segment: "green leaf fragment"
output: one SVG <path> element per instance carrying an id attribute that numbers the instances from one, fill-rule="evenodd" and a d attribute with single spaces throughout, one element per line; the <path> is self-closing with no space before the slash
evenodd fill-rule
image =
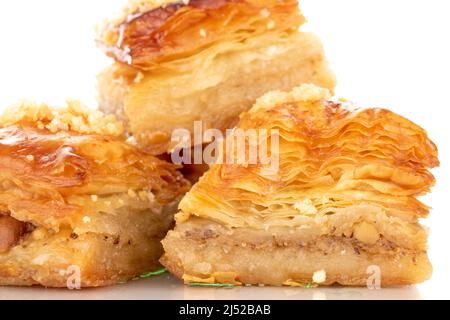
<path id="1" fill-rule="evenodd" d="M 231 284 L 218 284 L 200 283 L 189 283 L 189 287 L 226 287 L 230 288 L 231 287 L 235 287 L 235 285 Z"/>
<path id="2" fill-rule="evenodd" d="M 168 272 L 169 271 L 165 268 L 162 268 L 162 269 L 152 272 L 150 272 L 143 274 L 138 278 L 143 279 L 145 279 L 153 277 L 160 275 L 161 275 Z"/>

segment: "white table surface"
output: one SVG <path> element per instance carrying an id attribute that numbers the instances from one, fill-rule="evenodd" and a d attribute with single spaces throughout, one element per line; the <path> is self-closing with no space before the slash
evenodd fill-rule
<path id="1" fill-rule="evenodd" d="M 0 299 L 7 300 L 17 299 L 26 300 L 51 300 L 55 299 L 62 300 L 141 300 L 247 300 L 255 299 L 262 300 L 352 300 L 405 299 L 409 300 L 426 299 L 441 299 L 446 297 L 439 295 L 440 290 L 433 290 L 430 282 L 421 285 L 395 288 L 388 288 L 377 290 L 371 290 L 364 288 L 329 287 L 309 289 L 285 287 L 248 287 L 218 288 L 188 287 L 183 285 L 176 279 L 167 274 L 152 279 L 133 281 L 129 283 L 106 288 L 88 289 L 71 291 L 62 289 L 48 289 L 37 287 L 30 288 L 0 287 Z"/>

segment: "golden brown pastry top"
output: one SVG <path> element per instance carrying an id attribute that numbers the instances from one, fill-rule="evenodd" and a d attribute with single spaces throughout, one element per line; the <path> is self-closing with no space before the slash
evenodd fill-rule
<path id="1" fill-rule="evenodd" d="M 118 61 L 144 69 L 150 69 L 167 61 L 179 59 L 193 55 L 210 46 L 229 41 L 242 42 L 249 38 L 268 32 L 280 32 L 297 30 L 305 21 L 298 8 L 298 0 L 210 0 L 166 1 L 166 0 L 132 1 L 118 18 L 107 22 L 100 27 L 99 34 L 97 42 L 107 53 Z"/>
<path id="2" fill-rule="evenodd" d="M 98 199 L 112 197 L 115 202 L 109 205 L 120 207 L 125 202 L 118 195 L 128 195 L 131 200 L 136 199 L 135 205 L 139 206 L 139 200 L 154 201 L 160 205 L 165 205 L 174 201 L 188 190 L 189 184 L 176 169 L 174 165 L 141 153 L 125 141 L 121 124 L 112 116 L 105 117 L 99 111 L 92 111 L 75 102 L 70 102 L 68 108 L 54 109 L 47 106 L 24 103 L 11 108 L 0 118 L 0 210 L 8 212 L 20 221 L 35 221 L 37 225 L 58 226 L 67 218 L 91 210 L 100 205 Z"/>
<path id="3" fill-rule="evenodd" d="M 379 207 L 389 215 L 411 220 L 428 215 L 428 208 L 415 198 L 427 192 L 435 181 L 428 169 L 439 165 L 436 147 L 423 129 L 405 118 L 385 109 L 355 109 L 351 103 L 330 98 L 329 91 L 310 85 L 304 85 L 289 92 L 272 92 L 262 97 L 250 111 L 242 115 L 238 128 L 279 130 L 279 171 L 267 170 L 269 165 L 257 164 L 215 164 L 180 203 L 181 213 L 177 216 L 177 221 L 184 221 L 192 215 L 208 218 L 232 226 L 302 225 L 302 216 L 326 216 L 342 208 L 368 204 Z"/>

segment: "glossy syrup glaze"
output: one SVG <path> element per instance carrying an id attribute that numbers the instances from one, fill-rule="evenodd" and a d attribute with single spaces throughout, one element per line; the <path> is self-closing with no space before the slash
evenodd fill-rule
<path id="1" fill-rule="evenodd" d="M 75 146 L 86 140 L 86 137 L 75 135 L 70 136 L 67 132 L 63 132 L 56 134 L 30 127 L 26 128 L 21 128 L 17 126 L 12 126 L 0 129 L 0 167 L 2 170 L 11 171 L 11 174 L 25 177 L 32 180 L 38 180 L 42 182 L 47 182 L 59 187 L 66 187 L 82 185 L 85 181 L 90 168 L 89 161 L 76 153 Z"/>
<path id="2" fill-rule="evenodd" d="M 296 0 L 285 0 L 281 1 L 267 0 L 193 0 L 186 4 L 178 2 L 143 13 L 129 15 L 127 19 L 119 25 L 106 25 L 103 30 L 98 41 L 100 45 L 111 56 L 117 60 L 144 69 L 150 69 L 161 62 L 191 55 L 217 42 L 236 39 L 241 41 L 268 31 L 296 29 L 305 21 L 298 9 L 298 4 Z"/>

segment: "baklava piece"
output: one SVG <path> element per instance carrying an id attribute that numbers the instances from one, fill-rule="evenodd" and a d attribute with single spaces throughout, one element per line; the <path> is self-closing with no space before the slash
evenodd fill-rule
<path id="1" fill-rule="evenodd" d="M 329 69 L 320 40 L 313 34 L 300 32 L 299 27 L 306 21 L 299 10 L 297 0 L 206 0 L 170 1 L 141 0 L 131 2 L 118 19 L 108 21 L 100 28 L 97 42 L 116 62 L 99 75 L 99 103 L 104 112 L 115 114 L 126 122 L 126 127 L 134 136 L 139 145 L 152 154 L 158 155 L 172 150 L 171 136 L 174 129 L 184 128 L 193 131 L 194 121 L 203 120 L 203 128 L 230 129 L 237 123 L 240 113 L 251 108 L 258 97 L 271 90 L 289 90 L 300 83 L 312 83 L 331 89 L 335 87 L 335 76 Z"/>
<path id="2" fill-rule="evenodd" d="M 242 115 L 238 129 L 266 129 L 271 133 L 268 145 L 272 145 L 278 136 L 279 146 L 271 152 L 271 159 L 279 159 L 279 169 L 268 162 L 245 163 L 236 161 L 213 165 L 181 202 L 175 230 L 170 232 L 163 242 L 165 253 L 162 262 L 173 273 L 187 282 L 281 285 L 297 286 L 315 284 L 328 285 L 335 284 L 361 286 L 380 280 L 383 286 L 415 284 L 431 277 L 432 269 L 427 256 L 427 232 L 418 220 L 427 217 L 430 209 L 416 198 L 430 190 L 435 180 L 429 169 L 438 166 L 437 149 L 424 130 L 410 121 L 386 109 L 356 109 L 351 103 L 331 98 L 328 90 L 309 85 L 303 85 L 288 93 L 278 91 L 270 93 L 261 98 L 251 110 Z M 259 139 L 256 145 L 262 147 L 264 139 Z M 246 140 L 247 149 L 252 140 Z"/>
<path id="3" fill-rule="evenodd" d="M 104 116 L 98 111 L 90 111 L 76 102 L 70 102 L 66 108 L 52 109 L 47 106 L 24 103 L 11 108 L 0 118 L 0 285 L 66 287 L 69 279 L 82 287 L 95 287 L 115 284 L 161 267 L 158 262 L 162 254 L 161 240 L 173 224 L 173 216 L 180 198 L 189 189 L 189 183 L 185 181 L 174 165 L 140 153 L 126 142 L 121 124 L 112 116 Z"/>

